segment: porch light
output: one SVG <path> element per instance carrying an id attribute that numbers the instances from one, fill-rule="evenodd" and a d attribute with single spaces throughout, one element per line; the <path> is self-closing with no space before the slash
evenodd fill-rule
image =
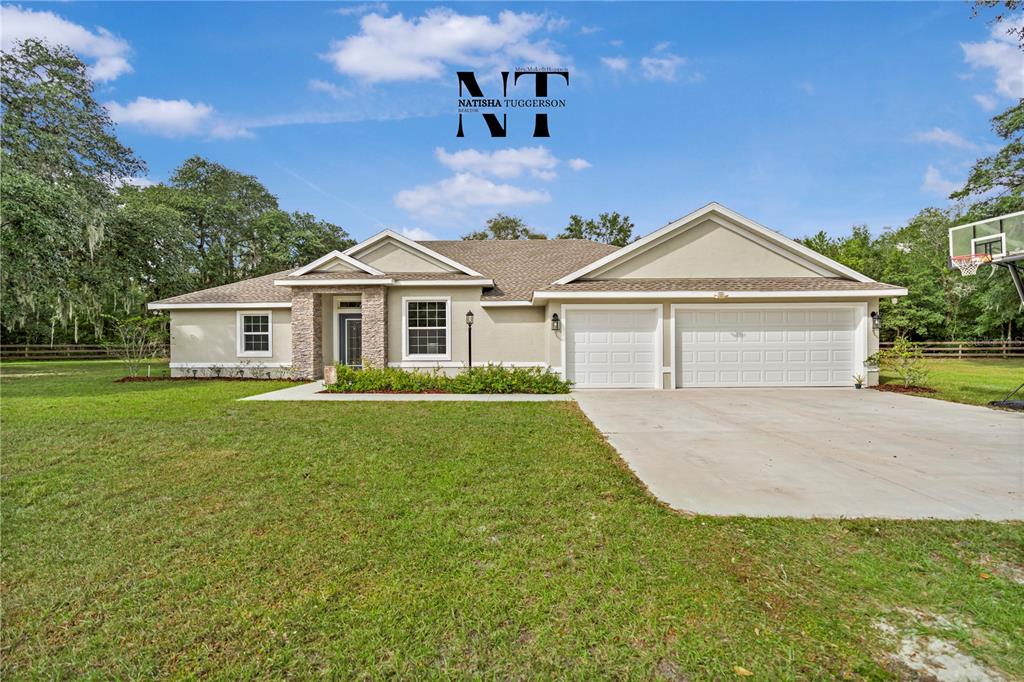
<path id="1" fill-rule="evenodd" d="M 465 317 L 467 326 L 470 327 L 473 325 L 474 319 L 474 315 L 472 311 L 467 311 Z"/>
<path id="2" fill-rule="evenodd" d="M 878 311 L 872 311 L 870 315 L 872 320 L 872 327 L 875 331 L 880 330 L 882 321 L 882 314 Z"/>
<path id="3" fill-rule="evenodd" d="M 560 331 L 561 327 L 561 322 L 558 314 L 553 312 L 551 319 L 551 329 L 554 331 Z"/>

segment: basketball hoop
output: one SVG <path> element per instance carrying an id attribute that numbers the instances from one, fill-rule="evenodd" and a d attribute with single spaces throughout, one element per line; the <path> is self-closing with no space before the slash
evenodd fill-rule
<path id="1" fill-rule="evenodd" d="M 981 265 L 992 262 L 992 256 L 988 254 L 970 254 L 972 255 L 955 256 L 951 258 L 952 264 L 955 267 L 961 272 L 962 276 L 972 276 L 976 274 Z"/>

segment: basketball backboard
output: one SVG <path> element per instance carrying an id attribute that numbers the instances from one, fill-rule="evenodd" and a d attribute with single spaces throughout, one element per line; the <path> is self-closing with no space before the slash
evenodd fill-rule
<path id="1" fill-rule="evenodd" d="M 1024 276 L 1019 269 L 1024 261 L 1024 211 L 1021 211 L 950 228 L 949 234 L 950 265 L 959 269 L 964 276 L 975 275 L 980 265 L 1005 266 L 1024 305 Z"/>
<path id="2" fill-rule="evenodd" d="M 1024 258 L 1024 211 L 1019 212 L 954 227 L 949 230 L 949 246 L 951 258 L 976 255 L 988 255 L 997 263 L 1003 260 Z"/>

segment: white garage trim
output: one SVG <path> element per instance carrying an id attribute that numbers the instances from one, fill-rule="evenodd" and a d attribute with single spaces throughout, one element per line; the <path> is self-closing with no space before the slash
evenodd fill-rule
<path id="1" fill-rule="evenodd" d="M 560 341 L 561 363 L 560 373 L 567 380 L 567 336 L 570 331 L 567 313 L 573 310 L 588 310 L 592 311 L 607 310 L 644 310 L 656 312 L 655 347 L 655 357 L 652 363 L 652 377 L 651 388 L 662 389 L 662 368 L 664 355 L 663 342 L 663 304 L 561 304 L 559 315 L 563 323 L 563 328 Z"/>
<path id="2" fill-rule="evenodd" d="M 865 373 L 865 363 L 867 359 L 868 339 L 870 328 L 868 321 L 868 302 L 850 302 L 846 303 L 745 303 L 723 304 L 672 304 L 670 318 L 671 387 L 677 388 L 678 367 L 677 352 L 677 310 L 729 310 L 752 309 L 762 310 L 777 309 L 836 309 L 843 308 L 853 310 L 856 314 L 856 322 L 854 332 L 854 346 L 853 361 L 850 368 L 851 382 L 854 375 Z"/>

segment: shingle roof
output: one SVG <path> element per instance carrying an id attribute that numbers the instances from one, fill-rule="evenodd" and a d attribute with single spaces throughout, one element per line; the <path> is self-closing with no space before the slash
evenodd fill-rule
<path id="1" fill-rule="evenodd" d="M 376 275 L 359 271 L 324 271 L 308 273 L 298 276 L 285 276 L 278 279 L 296 280 L 301 281 L 306 280 L 310 281 L 339 279 L 344 280 L 396 280 L 400 281 L 409 280 L 478 280 L 482 278 L 458 272 L 432 272 L 428 273 L 416 272 L 389 272 L 382 275 Z"/>
<path id="2" fill-rule="evenodd" d="M 274 286 L 273 281 L 287 276 L 296 269 L 295 268 L 233 283 L 188 293 L 154 302 L 160 304 L 230 303 L 290 303 L 292 297 L 290 287 Z"/>
<path id="3" fill-rule="evenodd" d="M 471 280 L 480 278 L 460 273 L 388 273 L 384 275 L 375 275 L 359 271 L 341 271 L 308 273 L 297 277 L 290 276 L 293 269 L 274 273 L 233 283 L 189 293 L 153 302 L 159 304 L 236 303 L 291 303 L 292 296 L 291 287 L 274 285 L 274 280 L 288 279 L 293 280 L 330 280 L 334 279 L 357 280 L 365 280 L 369 283 L 375 280 Z"/>
<path id="4" fill-rule="evenodd" d="M 627 291 L 644 292 L 671 291 L 846 291 L 900 289 L 889 284 L 820 277 L 776 278 L 703 278 L 584 280 L 558 285 L 551 283 L 615 251 L 618 247 L 582 240 L 556 240 L 460 240 L 422 242 L 425 246 L 494 280 L 495 287 L 483 290 L 482 301 L 530 301 L 535 290 L 576 292 Z M 155 302 L 163 304 L 230 303 L 287 303 L 291 301 L 291 287 L 275 286 L 273 281 L 281 279 L 319 280 L 323 279 L 396 280 L 454 280 L 479 278 L 456 272 L 430 273 L 389 273 L 378 276 L 358 271 L 318 272 L 291 278 L 292 269 L 185 294 Z"/>
<path id="5" fill-rule="evenodd" d="M 845 291 L 901 289 L 903 287 L 877 282 L 862 282 L 835 278 L 817 277 L 776 277 L 772 278 L 702 278 L 579 280 L 570 283 L 540 287 L 543 291 L 586 292 L 621 291 L 652 292 L 677 291 Z"/>
<path id="6" fill-rule="evenodd" d="M 530 300 L 533 292 L 582 267 L 617 250 L 617 247 L 585 240 L 567 239 L 546 240 L 457 240 L 420 242 L 426 247 L 479 272 L 494 280 L 496 286 L 483 292 L 482 301 Z"/>

